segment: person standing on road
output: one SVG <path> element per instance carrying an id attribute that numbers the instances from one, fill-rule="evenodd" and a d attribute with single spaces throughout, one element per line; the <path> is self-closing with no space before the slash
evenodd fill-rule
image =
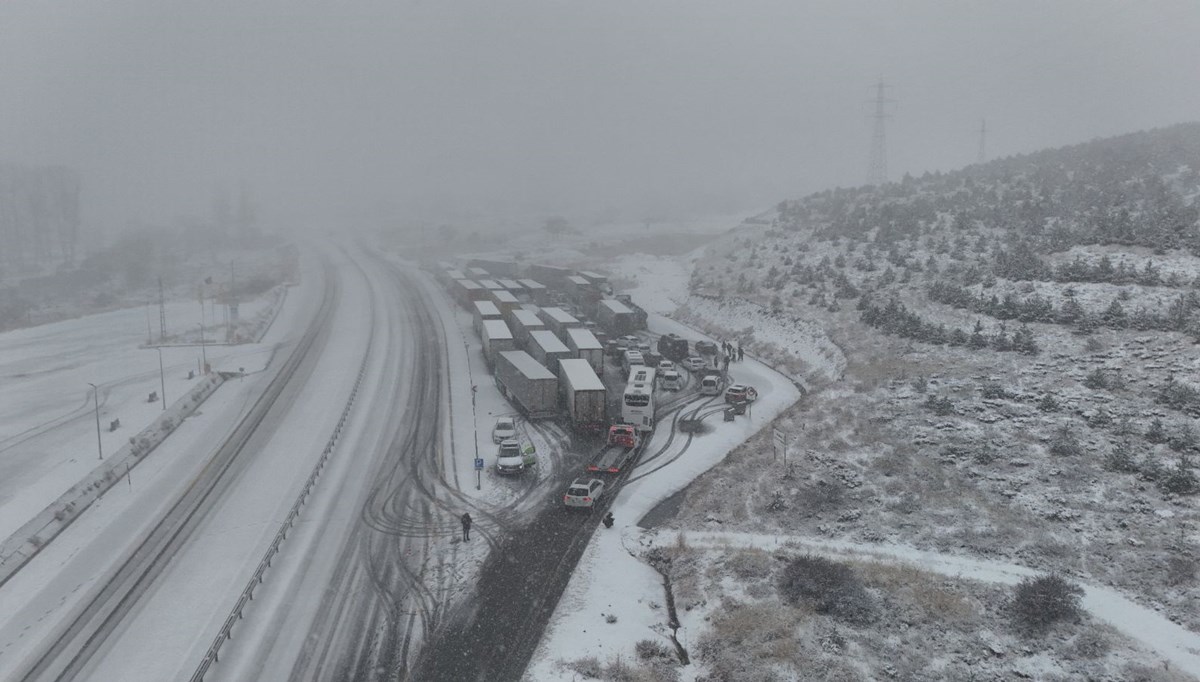
<path id="1" fill-rule="evenodd" d="M 737 349 L 737 358 L 739 362 L 744 361 L 744 351 L 740 343 Z"/>
<path id="2" fill-rule="evenodd" d="M 461 517 L 463 541 L 469 541 L 469 534 L 472 520 L 469 514 L 465 512 Z"/>

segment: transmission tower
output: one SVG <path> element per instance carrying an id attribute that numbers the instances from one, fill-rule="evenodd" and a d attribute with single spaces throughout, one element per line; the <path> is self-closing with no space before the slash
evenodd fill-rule
<path id="1" fill-rule="evenodd" d="M 888 110 L 890 105 L 895 104 L 895 100 L 884 97 L 887 86 L 881 78 L 876 86 L 876 97 L 869 102 L 874 104 L 874 112 L 871 116 L 874 120 L 874 126 L 867 179 L 867 184 L 882 184 L 887 182 L 887 167 L 885 121 L 892 116 Z"/>
<path id="2" fill-rule="evenodd" d="M 986 136 L 987 132 L 986 123 L 986 119 L 983 119 L 979 131 L 978 157 L 977 162 L 983 164 L 986 160 Z"/>

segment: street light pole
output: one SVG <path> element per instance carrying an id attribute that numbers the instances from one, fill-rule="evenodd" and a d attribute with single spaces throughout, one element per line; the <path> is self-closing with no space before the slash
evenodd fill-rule
<path id="1" fill-rule="evenodd" d="M 200 340 L 202 351 L 202 374 L 207 374 L 208 365 L 206 355 L 206 349 L 204 333 L 204 326 L 201 322 L 200 329 Z"/>
<path id="2" fill-rule="evenodd" d="M 161 393 L 162 409 L 166 410 L 165 380 L 165 374 L 163 364 L 162 351 L 161 347 L 155 347 L 158 353 L 160 368 L 160 375 Z"/>
<path id="3" fill-rule="evenodd" d="M 102 450 L 100 425 L 98 407 L 98 387 L 94 384 L 87 382 L 94 390 L 95 416 L 98 451 L 98 457 L 101 461 L 103 459 Z"/>

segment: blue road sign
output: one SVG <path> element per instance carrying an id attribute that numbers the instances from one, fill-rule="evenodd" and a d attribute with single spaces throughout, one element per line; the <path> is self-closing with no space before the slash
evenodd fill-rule
<path id="1" fill-rule="evenodd" d="M 482 470 L 484 467 L 484 458 L 475 458 L 474 465 L 476 470 Z"/>

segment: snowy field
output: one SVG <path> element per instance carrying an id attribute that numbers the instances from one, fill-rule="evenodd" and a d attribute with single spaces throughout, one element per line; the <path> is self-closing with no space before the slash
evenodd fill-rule
<path id="1" fill-rule="evenodd" d="M 160 378 L 158 351 L 146 346 L 147 309 L 131 308 L 0 334 L 0 381 L 5 386 L 0 401 L 0 537 L 6 537 L 100 464 L 100 454 L 113 455 L 163 411 L 164 384 L 167 405 L 177 401 L 201 381 L 200 364 L 203 355 L 215 371 L 260 371 L 270 359 L 275 344 L 269 340 L 232 346 L 223 344 L 174 345 L 162 348 L 163 373 Z M 165 306 L 169 329 L 193 326 L 198 336 L 200 322 L 198 304 L 178 302 Z M 266 296 L 241 304 L 242 318 L 270 317 L 281 298 Z M 95 398 L 90 383 L 99 389 L 100 448 L 97 444 Z M 119 428 L 109 430 L 112 421 L 120 420 Z M 154 403 L 147 399 L 151 393 L 160 394 Z M 209 327 L 209 338 L 222 332 Z M 157 329 L 157 308 L 152 322 Z"/>

